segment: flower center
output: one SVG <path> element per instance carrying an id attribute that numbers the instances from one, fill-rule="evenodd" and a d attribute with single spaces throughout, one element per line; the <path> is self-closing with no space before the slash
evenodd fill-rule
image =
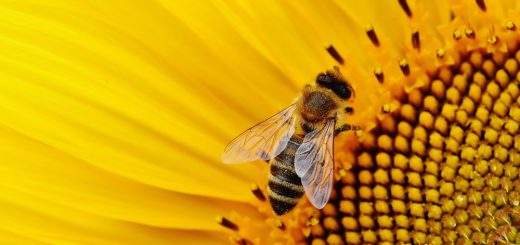
<path id="1" fill-rule="evenodd" d="M 341 244 L 386 243 L 441 244 L 450 243 L 463 244 L 467 242 L 486 243 L 499 242 L 513 244 L 520 242 L 520 235 L 517 231 L 520 219 L 520 181 L 518 170 L 520 163 L 520 136 L 518 132 L 520 126 L 519 73 L 520 50 L 508 56 L 493 56 L 481 49 L 466 55 L 459 64 L 440 68 L 430 79 L 430 83 L 406 93 L 399 106 L 393 110 L 382 108 L 386 113 L 379 121 L 377 127 L 366 135 L 355 155 L 356 161 L 338 182 L 331 202 L 317 215 L 319 222 L 312 227 L 308 242 L 315 244 Z M 401 63 L 401 67 L 408 71 L 407 64 Z"/>

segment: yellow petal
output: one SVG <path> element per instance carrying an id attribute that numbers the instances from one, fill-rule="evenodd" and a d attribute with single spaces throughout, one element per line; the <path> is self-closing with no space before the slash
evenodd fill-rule
<path id="1" fill-rule="evenodd" d="M 127 178 L 118 176 L 91 165 L 42 142 L 36 141 L 4 127 L 0 127 L 0 153 L 3 157 L 3 163 L 0 167 L 0 187 L 1 199 L 38 210 L 44 213 L 59 213 L 53 205 L 62 205 L 71 209 L 79 210 L 90 214 L 113 219 L 161 227 L 190 229 L 215 230 L 217 225 L 212 218 L 221 213 L 225 213 L 231 207 L 247 211 L 248 207 L 243 204 L 206 197 L 182 194 L 148 186 Z M 63 215 L 63 219 L 74 219 L 73 216 Z"/>
<path id="2" fill-rule="evenodd" d="M 53 13 L 53 8 L 33 5 L 14 4 L 0 10 L 3 19 L 1 47 L 5 51 L 0 61 L 6 72 L 1 75 L 3 95 L 1 101 L 6 108 L 3 112 L 3 123 L 16 129 L 23 133 L 103 169 L 154 186 L 181 192 L 247 201 L 249 193 L 229 186 L 248 184 L 255 176 L 255 165 L 226 169 L 220 167 L 219 155 L 223 145 L 223 138 L 230 136 L 216 120 L 231 117 L 185 83 L 180 83 L 181 78 L 171 76 L 157 54 L 151 51 L 132 51 L 142 50 L 142 46 L 124 33 L 113 30 L 111 26 L 101 23 L 84 28 L 78 27 L 89 23 L 76 15 L 58 15 Z M 229 180 L 226 185 L 206 177 Z M 102 35 L 103 32 L 114 32 L 109 35 Z M 193 87 L 201 88 L 203 83 Z M 36 8 L 43 11 L 31 11 Z M 206 112 L 204 116 L 198 110 Z M 80 10 L 72 8 L 71 12 Z"/>
<path id="3" fill-rule="evenodd" d="M 0 201 L 0 215 L 2 215 L 0 222 L 0 237 L 2 243 L 9 244 L 101 244 L 105 245 L 120 244 L 168 244 L 177 243 L 184 244 L 193 242 L 199 244 L 228 244 L 227 239 L 223 236 L 215 232 L 199 231 L 191 231 L 161 228 L 156 228 L 134 223 L 101 218 L 96 216 L 86 215 L 81 212 L 70 211 L 67 209 L 61 209 L 51 213 L 43 214 L 35 211 L 30 208 L 21 207 L 8 202 Z M 68 215 L 69 218 L 63 220 L 59 215 L 61 214 Z M 60 208 L 59 204 L 53 208 Z M 9 243 L 11 239 L 14 243 Z"/>

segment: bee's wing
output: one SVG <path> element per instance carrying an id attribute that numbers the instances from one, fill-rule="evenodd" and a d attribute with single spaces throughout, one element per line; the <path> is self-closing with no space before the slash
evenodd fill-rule
<path id="1" fill-rule="evenodd" d="M 333 156 L 333 147 L 334 127 L 335 121 L 331 118 L 323 128 L 314 131 L 306 135 L 302 143 L 298 149 L 295 156 L 295 169 L 297 174 L 300 178 L 306 194 L 311 203 L 317 208 L 319 209 L 323 208 L 328 201 L 331 193 L 333 182 L 333 165 L 334 161 Z"/>
<path id="2" fill-rule="evenodd" d="M 294 133 L 295 127 L 295 118 L 293 117 L 296 107 L 295 103 L 287 108 L 264 121 L 248 129 L 237 137 L 227 145 L 222 155 L 222 161 L 225 163 L 235 163 L 248 162 L 256 160 L 268 160 L 280 154 L 286 147 L 289 140 Z"/>

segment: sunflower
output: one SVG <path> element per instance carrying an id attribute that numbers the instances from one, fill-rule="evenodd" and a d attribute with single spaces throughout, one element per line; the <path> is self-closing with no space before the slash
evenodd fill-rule
<path id="1" fill-rule="evenodd" d="M 249 1 L 216 1 L 195 3 L 191 1 L 0 1 L 0 160 L 0 244 L 230 244 L 307 244 L 388 244 L 401 243 L 424 244 L 519 244 L 520 210 L 520 167 L 519 46 L 520 5 L 514 1 L 457 0 L 447 1 Z M 226 143 L 242 130 L 288 105 L 305 83 L 313 81 L 316 74 L 337 65 L 356 91 L 351 122 L 361 126 L 361 131 L 338 137 L 335 143 L 336 185 L 330 201 L 323 210 L 315 210 L 304 198 L 295 209 L 283 217 L 274 216 L 265 198 L 267 164 L 221 165 L 219 158 Z"/>

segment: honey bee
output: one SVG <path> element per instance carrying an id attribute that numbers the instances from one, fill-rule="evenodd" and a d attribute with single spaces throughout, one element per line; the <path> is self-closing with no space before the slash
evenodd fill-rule
<path id="1" fill-rule="evenodd" d="M 318 75 L 314 84 L 306 85 L 293 104 L 278 113 L 248 129 L 229 143 L 223 152 L 222 159 L 223 163 L 239 163 L 260 160 L 269 160 L 270 166 L 270 172 L 268 178 L 268 194 L 270 203 L 275 214 L 282 215 L 293 209 L 305 193 L 310 202 L 318 209 L 322 209 L 328 201 L 332 192 L 334 170 L 333 147 L 334 136 L 344 131 L 358 128 L 349 124 L 337 124 L 345 119 L 345 115 L 353 112 L 352 107 L 348 106 L 348 101 L 354 92 L 351 86 L 343 77 L 336 66 L 334 69 Z"/>

